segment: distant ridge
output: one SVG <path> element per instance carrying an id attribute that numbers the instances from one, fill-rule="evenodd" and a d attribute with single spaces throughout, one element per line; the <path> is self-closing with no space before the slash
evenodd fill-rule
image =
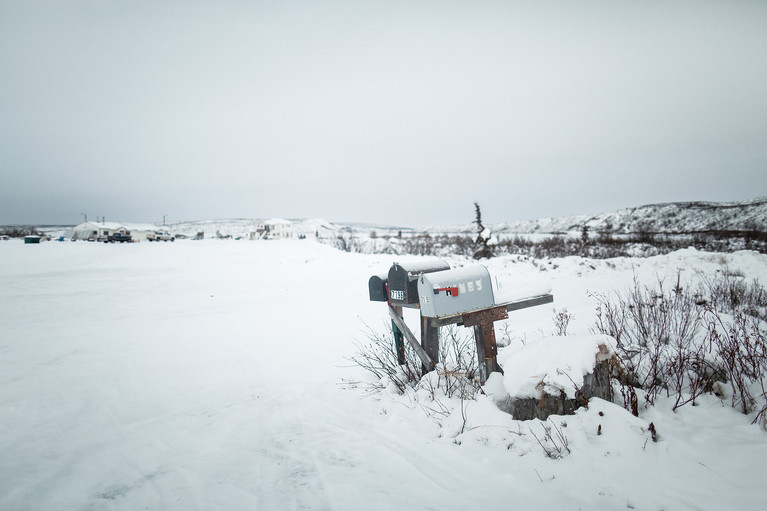
<path id="1" fill-rule="evenodd" d="M 531 221 L 508 222 L 492 224 L 486 220 L 485 222 L 495 234 L 530 234 L 534 233 L 553 234 L 581 231 L 585 225 L 590 231 L 620 234 L 643 232 L 678 234 L 718 231 L 767 231 L 767 197 L 760 197 L 753 200 L 723 203 L 700 201 L 664 203 L 625 208 L 617 211 L 593 215 L 583 215 L 553 218 L 543 218 Z M 475 225 L 468 223 L 464 225 L 445 228 L 433 227 L 426 230 L 436 233 L 474 233 Z"/>
<path id="2" fill-rule="evenodd" d="M 492 219 L 485 218 L 485 224 L 493 233 L 507 237 L 517 234 L 560 234 L 581 232 L 585 225 L 591 233 L 631 234 L 649 232 L 663 234 L 686 234 L 720 232 L 748 232 L 753 231 L 767 233 L 767 197 L 759 197 L 751 200 L 732 202 L 691 201 L 650 204 L 594 215 L 581 215 L 523 221 L 492 223 Z M 477 228 L 472 222 L 451 226 L 434 226 L 423 229 L 418 229 L 357 222 L 332 222 L 318 218 L 302 219 L 291 218 L 296 235 L 309 237 L 334 238 L 344 233 L 354 233 L 362 238 L 369 235 L 386 236 L 426 232 L 432 235 L 447 234 L 473 234 Z M 205 232 L 207 236 L 213 236 L 216 231 L 226 235 L 245 237 L 257 228 L 260 219 L 205 219 L 170 223 L 164 227 L 177 234 L 194 235 L 199 232 Z M 50 233 L 63 233 L 67 226 L 40 225 L 39 230 Z"/>

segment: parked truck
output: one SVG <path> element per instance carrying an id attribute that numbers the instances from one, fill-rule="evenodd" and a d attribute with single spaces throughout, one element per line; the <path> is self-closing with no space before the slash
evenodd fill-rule
<path id="1" fill-rule="evenodd" d="M 133 241 L 131 235 L 127 233 L 116 232 L 109 235 L 104 243 L 110 243 L 121 242 L 119 243 L 131 242 Z"/>
<path id="2" fill-rule="evenodd" d="M 149 241 L 171 241 L 171 242 L 175 241 L 175 237 L 166 231 L 156 231 L 147 234 L 146 239 Z"/>

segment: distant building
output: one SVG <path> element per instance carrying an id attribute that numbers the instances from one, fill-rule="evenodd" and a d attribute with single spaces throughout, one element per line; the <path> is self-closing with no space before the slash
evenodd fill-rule
<path id="1" fill-rule="evenodd" d="M 292 222 L 282 219 L 270 219 L 259 223 L 256 232 L 250 234 L 251 239 L 272 239 L 272 240 L 294 238 L 294 231 Z"/>
<path id="2" fill-rule="evenodd" d="M 100 222 L 86 221 L 74 227 L 72 234 L 72 240 L 92 240 L 94 241 L 105 238 L 111 234 L 117 233 L 130 234 L 129 229 L 120 223 L 112 222 Z"/>
<path id="3" fill-rule="evenodd" d="M 159 228 L 152 224 L 126 224 L 115 222 L 100 222 L 86 221 L 74 227 L 71 236 L 72 240 L 103 240 L 110 235 L 116 233 L 127 234 L 131 235 L 134 241 L 145 241 L 147 238 L 147 234 L 153 232 Z"/>
<path id="4" fill-rule="evenodd" d="M 157 231 L 165 230 L 165 227 L 159 227 L 153 224 L 140 224 L 128 223 L 123 225 L 130 230 L 130 233 L 134 241 L 147 241 L 147 235 L 151 233 L 155 233 Z"/>

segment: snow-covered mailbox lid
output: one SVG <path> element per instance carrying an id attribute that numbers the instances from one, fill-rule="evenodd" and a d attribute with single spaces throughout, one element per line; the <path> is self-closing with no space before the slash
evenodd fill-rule
<path id="1" fill-rule="evenodd" d="M 396 306 L 418 307 L 419 300 L 418 285 L 418 279 L 421 275 L 450 269 L 449 264 L 442 260 L 438 259 L 427 259 L 402 264 L 395 262 L 389 270 L 388 275 L 389 304 Z"/>
<path id="2" fill-rule="evenodd" d="M 370 301 L 375 301 L 388 302 L 387 289 L 388 281 L 388 274 L 383 274 L 381 275 L 375 275 L 369 278 L 369 293 Z"/>
<path id="3" fill-rule="evenodd" d="M 418 292 L 420 299 L 421 315 L 425 317 L 441 318 L 489 308 L 495 306 L 494 294 L 490 275 L 486 267 L 482 265 L 475 265 L 465 267 L 421 275 L 418 281 Z"/>

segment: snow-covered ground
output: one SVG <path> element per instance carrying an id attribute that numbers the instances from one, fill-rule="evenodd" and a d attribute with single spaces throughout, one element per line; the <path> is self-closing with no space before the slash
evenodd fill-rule
<path id="1" fill-rule="evenodd" d="M 679 509 L 761 509 L 767 501 L 764 462 L 767 457 L 767 433 L 712 395 L 672 413 L 670 404 L 662 401 L 635 417 L 618 405 L 596 399 L 578 414 L 550 421 L 565 435 L 570 453 L 557 460 L 547 457 L 533 435 L 544 437 L 544 423 L 515 421 L 492 403 L 499 379 L 491 377 L 486 396 L 462 405 L 465 413 L 436 417 L 423 412 L 428 405 L 424 395 L 384 392 L 372 396 L 339 383 L 366 378 L 361 369 L 348 363 L 356 341 L 366 340 L 365 325 L 384 332 L 388 324 L 385 305 L 368 301 L 367 279 L 392 265 L 392 256 L 349 254 L 308 239 L 281 242 L 181 241 L 171 244 L 44 243 L 30 246 L 14 239 L 0 244 L 0 510 L 122 509 L 332 509 L 336 510 Z M 767 257 L 749 251 L 725 255 L 687 250 L 653 258 L 594 261 L 574 258 L 542 262 L 511 256 L 491 260 L 487 266 L 510 285 L 538 279 L 550 281 L 555 304 L 515 312 L 497 330 L 507 337 L 533 344 L 552 334 L 554 311 L 566 308 L 574 317 L 570 333 L 588 336 L 597 302 L 586 293 L 626 288 L 635 276 L 644 281 L 681 271 L 684 279 L 729 267 L 767 283 Z M 502 359 L 520 347 L 516 341 L 498 355 Z M 649 422 L 656 426 L 658 442 L 650 440 Z M 453 267 L 472 262 L 456 258 L 449 261 Z"/>

